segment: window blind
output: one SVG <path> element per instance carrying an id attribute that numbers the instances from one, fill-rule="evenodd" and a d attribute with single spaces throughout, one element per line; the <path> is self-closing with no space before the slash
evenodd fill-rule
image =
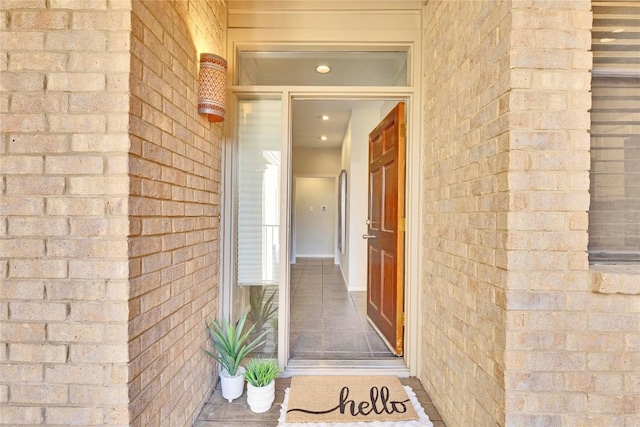
<path id="1" fill-rule="evenodd" d="M 279 275 L 280 249 L 279 241 L 280 219 L 280 162 L 281 130 L 281 102 L 272 100 L 247 100 L 239 102 L 237 198 L 237 259 L 236 272 L 237 282 L 239 286 L 277 284 Z"/>
<path id="2" fill-rule="evenodd" d="M 640 5 L 629 2 L 594 2 L 593 10 L 594 18 L 592 37 L 592 47 L 594 59 L 592 86 L 591 135 L 591 202 L 589 214 L 589 254 L 591 263 L 631 263 L 640 262 Z"/>

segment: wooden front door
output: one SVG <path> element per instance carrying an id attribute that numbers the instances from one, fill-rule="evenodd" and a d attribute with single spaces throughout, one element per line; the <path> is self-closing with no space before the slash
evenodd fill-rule
<path id="1" fill-rule="evenodd" d="M 405 190 L 405 139 L 406 131 L 404 103 L 400 102 L 369 135 L 369 204 L 368 233 L 362 237 L 368 240 L 368 267 L 367 314 L 369 319 L 396 355 L 403 355 L 404 303 L 404 250 L 405 216 L 404 202 Z"/>

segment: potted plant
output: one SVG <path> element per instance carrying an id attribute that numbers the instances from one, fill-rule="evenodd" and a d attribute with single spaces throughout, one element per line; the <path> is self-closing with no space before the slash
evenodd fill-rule
<path id="1" fill-rule="evenodd" d="M 250 293 L 250 310 L 248 316 L 248 320 L 254 324 L 257 331 L 261 331 L 266 323 L 272 318 L 277 311 L 277 307 L 274 307 L 274 298 L 277 294 L 274 291 L 265 303 L 264 299 L 266 295 L 266 287 L 263 287 L 261 291 L 252 289 Z"/>
<path id="2" fill-rule="evenodd" d="M 240 365 L 243 359 L 251 352 L 264 343 L 264 339 L 266 332 L 259 335 L 252 339 L 248 339 L 254 327 L 252 326 L 245 331 L 245 324 L 247 317 L 247 310 L 244 310 L 241 315 L 237 323 L 233 326 L 226 318 L 220 323 L 214 319 L 207 327 L 215 352 L 205 351 L 209 356 L 219 362 L 222 368 L 220 374 L 222 393 L 223 397 L 230 402 L 242 395 L 244 388 L 244 370 Z"/>
<path id="3" fill-rule="evenodd" d="M 271 323 L 277 313 L 278 309 L 274 302 L 276 295 L 275 291 L 266 299 L 267 287 L 262 287 L 252 286 L 249 294 L 250 304 L 250 309 L 247 317 L 247 321 L 255 326 L 252 333 L 251 338 L 252 339 L 264 332 L 268 332 L 265 338 L 265 343 L 258 348 L 258 351 L 267 353 L 272 352 L 275 346 L 274 339 L 274 330 L 276 329 Z"/>
<path id="4" fill-rule="evenodd" d="M 246 364 L 244 376 L 248 383 L 247 390 L 247 402 L 254 413 L 262 413 L 269 410 L 275 398 L 275 379 L 280 373 L 278 363 L 272 359 L 252 359 Z"/>

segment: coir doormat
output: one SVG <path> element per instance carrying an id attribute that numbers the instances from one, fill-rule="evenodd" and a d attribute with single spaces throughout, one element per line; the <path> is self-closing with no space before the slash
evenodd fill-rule
<path id="1" fill-rule="evenodd" d="M 419 418 L 405 390 L 397 377 L 391 376 L 300 376 L 292 378 L 288 398 L 285 419 L 287 425 L 291 423 L 342 423 L 399 421 L 418 420 Z"/>

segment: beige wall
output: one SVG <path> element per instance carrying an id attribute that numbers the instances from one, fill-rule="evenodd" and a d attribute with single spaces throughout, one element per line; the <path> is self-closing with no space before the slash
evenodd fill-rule
<path id="1" fill-rule="evenodd" d="M 1 424 L 128 425 L 127 321 L 128 277 L 127 249 L 129 180 L 127 174 L 130 42 L 130 2 L 7 1 L 0 12 L 2 57 L 0 81 L 2 111 L 0 149 L 1 194 L 0 209 L 0 384 L 0 416 Z"/>
<path id="2" fill-rule="evenodd" d="M 320 175 L 337 177 L 341 170 L 341 148 L 318 148 L 296 147 L 292 151 L 292 171 L 293 175 Z"/>
<path id="3" fill-rule="evenodd" d="M 422 381 L 449 426 L 486 425 L 588 425 L 593 426 L 634 425 L 640 423 L 639 367 L 640 290 L 629 283 L 639 278 L 637 267 L 589 267 L 587 257 L 587 212 L 589 205 L 589 143 L 591 3 L 585 0 L 568 2 L 429 2 L 424 10 L 425 196 L 425 222 L 423 336 Z"/>
<path id="4" fill-rule="evenodd" d="M 134 426 L 161 425 L 190 426 L 214 382 L 213 362 L 201 349 L 207 346 L 205 319 L 216 316 L 218 304 L 218 271 L 219 265 L 221 146 L 222 125 L 211 125 L 204 116 L 197 114 L 197 81 L 199 52 L 224 54 L 226 14 L 221 2 L 193 1 L 175 2 L 159 1 L 155 2 L 134 2 L 132 21 L 131 114 L 130 185 L 130 260 L 129 340 L 131 419 Z"/>
<path id="5" fill-rule="evenodd" d="M 337 181 L 335 177 L 296 177 L 293 204 L 295 211 L 295 220 L 294 227 L 295 243 L 294 247 L 296 257 L 334 258 L 336 250 L 337 189 Z M 325 210 L 321 209 L 324 205 Z"/>
<path id="6" fill-rule="evenodd" d="M 337 195 L 329 200 L 321 201 L 322 197 L 326 199 L 326 195 L 317 198 L 321 195 L 316 195 L 310 199 L 299 192 L 299 178 L 309 186 L 312 181 L 305 181 L 305 176 L 328 177 L 337 178 L 341 170 L 341 148 L 335 148 L 293 147 L 292 151 L 291 166 L 294 179 L 294 199 L 291 204 L 294 206 L 295 216 L 292 212 L 292 231 L 295 245 L 292 249 L 292 262 L 296 262 L 294 257 L 307 255 L 316 256 L 334 255 L 335 237 L 335 207 L 331 212 L 331 219 L 321 214 L 319 210 L 322 204 L 329 206 L 337 204 Z M 314 237 L 316 233 L 309 221 L 313 222 L 313 218 L 320 219 L 317 215 L 321 215 L 323 224 L 331 229 L 332 233 L 327 234 L 319 241 Z M 301 204 L 303 199 L 307 205 L 315 200 L 315 211 L 310 213 L 307 206 Z M 314 185 L 319 186 L 326 180 L 316 180 Z"/>
<path id="7" fill-rule="evenodd" d="M 204 318 L 217 314 L 221 128 L 196 113 L 198 52 L 224 53 L 226 13 L 220 1 L 143 2 L 4 1 L 0 23 L 3 27 L 0 86 L 2 114 L 0 148 L 1 193 L 0 222 L 0 419 L 2 424 L 114 425 L 191 425 L 214 380 L 212 363 L 200 349 L 207 345 Z"/>

